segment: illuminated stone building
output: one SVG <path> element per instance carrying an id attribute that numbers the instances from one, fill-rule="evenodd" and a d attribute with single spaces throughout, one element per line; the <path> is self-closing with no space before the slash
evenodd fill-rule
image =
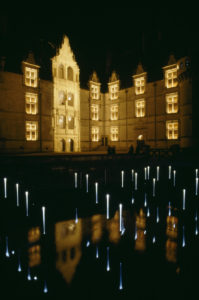
<path id="1" fill-rule="evenodd" d="M 113 71 L 107 86 L 107 92 L 103 93 L 101 89 L 101 84 L 96 72 L 90 76 L 88 89 L 81 89 L 79 79 L 80 71 L 70 46 L 68 38 L 65 36 L 60 47 L 52 59 L 52 80 L 40 80 L 40 66 L 35 63 L 32 53 L 22 63 L 22 70 L 21 74 L 6 72 L 1 68 L 0 77 L 0 152 L 68 152 L 101 151 L 107 150 L 107 146 L 115 146 L 116 150 L 127 152 L 131 145 L 135 148 L 141 141 L 153 148 L 163 148 L 167 149 L 174 144 L 178 144 L 182 148 L 191 147 L 193 143 L 192 92 L 192 82 L 190 76 L 190 61 L 188 57 L 181 58 L 177 62 L 172 54 L 169 59 L 168 64 L 162 68 L 163 79 L 149 83 L 147 73 L 139 62 L 136 72 L 132 77 L 132 86 L 121 90 L 119 76 Z"/>

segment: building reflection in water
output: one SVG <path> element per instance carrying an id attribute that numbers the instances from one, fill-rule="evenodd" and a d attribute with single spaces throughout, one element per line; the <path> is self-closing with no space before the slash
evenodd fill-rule
<path id="1" fill-rule="evenodd" d="M 78 218 L 78 223 L 75 223 L 75 220 L 71 220 L 59 222 L 55 224 L 55 239 L 57 256 L 56 265 L 57 270 L 59 270 L 62 275 L 67 283 L 69 284 L 72 280 L 74 276 L 77 266 L 81 258 L 82 253 L 81 249 L 82 233 L 82 219 Z"/>
<path id="2" fill-rule="evenodd" d="M 41 235 L 40 228 L 38 227 L 35 227 L 31 228 L 28 232 L 28 242 L 30 243 L 34 243 L 38 241 L 40 239 Z"/>
<path id="3" fill-rule="evenodd" d="M 145 251 L 146 249 L 146 216 L 143 210 L 144 209 L 140 209 L 139 213 L 136 217 L 136 227 L 137 233 L 135 243 L 135 250 L 141 251 Z"/>
<path id="4" fill-rule="evenodd" d="M 91 240 L 93 243 L 97 243 L 101 240 L 103 233 L 104 216 L 103 216 L 99 214 L 95 215 L 94 214 L 91 218 Z"/>
<path id="5" fill-rule="evenodd" d="M 170 262 L 176 263 L 177 259 L 177 246 L 178 228 L 178 218 L 174 216 L 167 216 L 167 222 L 166 233 L 167 237 L 166 244 L 166 259 Z"/>
<path id="6" fill-rule="evenodd" d="M 34 244 L 29 246 L 31 247 L 28 248 L 28 263 L 29 267 L 33 267 L 37 266 L 41 264 L 41 247 L 38 243 L 40 239 L 41 235 L 41 232 L 39 227 L 32 227 L 28 232 L 28 240 L 29 244 Z"/>
<path id="7" fill-rule="evenodd" d="M 115 213 L 114 217 L 108 220 L 107 221 L 107 228 L 109 236 L 109 240 L 111 243 L 115 243 L 115 244 L 119 242 L 121 237 L 119 229 L 119 212 L 118 209 Z"/>

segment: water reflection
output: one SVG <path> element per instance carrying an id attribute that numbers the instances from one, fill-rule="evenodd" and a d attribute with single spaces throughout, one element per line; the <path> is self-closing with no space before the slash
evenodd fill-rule
<path id="1" fill-rule="evenodd" d="M 59 222 L 55 224 L 55 238 L 56 250 L 57 254 L 56 267 L 60 272 L 68 284 L 72 281 L 76 268 L 81 258 L 82 254 L 81 246 L 82 238 L 82 219 L 79 219 L 77 223 L 73 220 Z"/>
<path id="2" fill-rule="evenodd" d="M 177 247 L 178 229 L 178 218 L 174 216 L 167 216 L 166 234 L 167 238 L 166 243 L 166 257 L 167 261 L 174 263 L 178 262 L 177 261 Z"/>
<path id="3" fill-rule="evenodd" d="M 135 250 L 141 251 L 145 251 L 146 249 L 146 216 L 143 210 L 144 209 L 140 209 L 139 213 L 136 217 L 136 233 L 135 246 Z"/>
<path id="4" fill-rule="evenodd" d="M 37 266 L 41 264 L 41 249 L 40 245 L 35 245 L 31 247 L 28 250 L 29 263 L 29 267 L 33 267 Z"/>
<path id="5" fill-rule="evenodd" d="M 93 243 L 97 243 L 101 240 L 103 233 L 103 225 L 104 219 L 102 215 L 98 214 L 97 215 L 93 215 L 91 218 L 91 240 Z"/>
<path id="6" fill-rule="evenodd" d="M 41 235 L 40 228 L 38 227 L 35 227 L 31 228 L 28 232 L 28 242 L 30 243 L 34 243 L 38 241 L 40 239 Z"/>
<path id="7" fill-rule="evenodd" d="M 119 230 L 119 213 L 118 209 L 115 213 L 114 217 L 107 221 L 107 228 L 109 236 L 109 240 L 112 244 L 113 243 L 117 244 L 120 240 L 121 236 Z"/>

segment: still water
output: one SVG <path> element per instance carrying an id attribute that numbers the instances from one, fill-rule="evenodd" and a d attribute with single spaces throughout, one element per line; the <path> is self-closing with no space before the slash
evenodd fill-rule
<path id="1" fill-rule="evenodd" d="M 185 182 L 185 173 L 179 170 L 173 170 L 172 166 L 154 167 L 146 166 L 142 171 L 133 169 L 121 170 L 111 175 L 110 171 L 98 176 L 91 173 L 72 170 L 66 174 L 61 174 L 62 179 L 67 178 L 66 184 L 53 179 L 51 183 L 39 186 L 34 183 L 26 185 L 12 177 L 1 177 L 1 217 L 0 238 L 1 290 L 9 296 L 39 297 L 59 299 L 63 298 L 74 299 L 80 298 L 91 299 L 97 298 L 142 299 L 199 299 L 198 284 L 199 250 L 198 227 L 198 178 L 197 169 L 190 170 Z"/>

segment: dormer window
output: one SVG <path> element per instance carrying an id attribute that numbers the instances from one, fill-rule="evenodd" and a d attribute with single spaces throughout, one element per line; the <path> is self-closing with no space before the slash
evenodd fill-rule
<path id="1" fill-rule="evenodd" d="M 110 85 L 109 88 L 110 99 L 113 100 L 118 99 L 118 84 L 112 84 L 114 85 Z"/>
<path id="2" fill-rule="evenodd" d="M 29 68 L 30 67 L 25 67 L 25 85 L 28 86 L 33 87 L 37 87 L 38 83 L 37 75 L 38 73 L 37 74 L 37 69 Z"/>
<path id="3" fill-rule="evenodd" d="M 95 85 L 92 84 L 91 87 L 91 98 L 93 99 L 97 99 L 95 100 L 99 99 L 99 86 Z"/>
<path id="4" fill-rule="evenodd" d="M 140 78 L 135 78 L 135 94 L 137 95 L 144 94 L 145 90 L 145 78 L 143 77 L 138 77 Z"/>
<path id="5" fill-rule="evenodd" d="M 177 68 L 173 68 L 173 69 L 166 70 L 165 73 L 165 85 L 167 88 L 171 88 L 176 87 L 178 83 L 177 78 Z"/>

